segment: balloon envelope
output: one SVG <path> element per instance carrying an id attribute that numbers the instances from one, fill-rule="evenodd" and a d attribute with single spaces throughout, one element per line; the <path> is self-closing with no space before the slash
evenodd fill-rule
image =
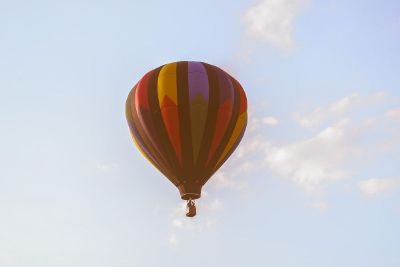
<path id="1" fill-rule="evenodd" d="M 229 157 L 237 147 L 244 134 L 247 122 L 247 102 L 245 93 L 238 81 L 224 71 L 217 67 L 203 62 L 181 61 L 167 64 L 150 71 L 142 77 L 129 94 L 126 103 L 126 116 L 134 142 L 145 157 L 179 189 L 182 199 L 198 199 L 201 195 L 201 188 Z"/>

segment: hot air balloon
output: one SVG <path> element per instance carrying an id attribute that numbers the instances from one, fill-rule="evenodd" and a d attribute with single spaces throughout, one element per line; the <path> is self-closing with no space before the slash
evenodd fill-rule
<path id="1" fill-rule="evenodd" d="M 133 141 L 146 159 L 178 188 L 181 198 L 187 201 L 188 211 L 186 215 L 191 218 L 196 215 L 194 200 L 200 198 L 202 187 L 230 156 L 234 151 L 243 137 L 247 122 L 247 102 L 245 93 L 239 82 L 230 75 L 218 67 L 203 62 L 185 61 L 180 61 L 163 65 L 150 71 L 142 77 L 129 93 L 126 102 L 126 116 Z"/>

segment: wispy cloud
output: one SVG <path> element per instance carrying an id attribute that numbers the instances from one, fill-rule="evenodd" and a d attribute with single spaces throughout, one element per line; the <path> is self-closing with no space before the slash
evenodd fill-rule
<path id="1" fill-rule="evenodd" d="M 168 240 L 171 245 L 176 246 L 178 245 L 178 241 L 177 236 L 175 232 L 172 232 L 169 236 Z"/>
<path id="2" fill-rule="evenodd" d="M 206 186 L 213 190 L 227 190 L 246 191 L 252 182 L 250 177 L 266 178 L 269 172 L 271 179 L 283 179 L 296 185 L 306 193 L 310 194 L 312 199 L 309 203 L 305 203 L 305 207 L 323 211 L 329 209 L 330 205 L 325 198 L 325 193 L 330 185 L 339 183 L 350 179 L 354 173 L 360 173 L 356 166 L 363 166 L 367 158 L 380 157 L 376 152 L 377 147 L 387 142 L 386 137 L 381 130 L 394 119 L 397 119 L 397 108 L 393 108 L 387 105 L 385 94 L 381 93 L 368 95 L 350 94 L 330 103 L 326 106 L 314 109 L 302 117 L 313 123 L 304 125 L 294 132 L 291 141 L 280 140 L 278 136 L 266 136 L 264 129 L 280 131 L 280 120 L 272 116 L 258 116 L 254 113 L 249 115 L 248 127 L 246 134 L 237 150 L 221 169 L 210 180 Z M 179 243 L 181 232 L 189 231 L 199 233 L 213 229 L 220 221 L 219 212 L 224 211 L 224 203 L 218 198 L 211 199 L 205 191 L 202 199 L 198 204 L 199 210 L 203 213 L 193 221 L 184 217 L 185 203 L 179 204 L 171 214 L 171 224 L 172 230 L 170 238 L 171 244 L 175 245 Z M 357 188 L 364 194 L 369 196 L 382 194 L 396 188 L 400 188 L 400 178 L 376 179 L 367 179 L 370 177 L 359 177 L 355 183 Z M 367 111 L 380 104 L 378 114 L 372 115 Z M 301 124 L 297 118 L 287 118 L 287 124 Z M 400 130 L 392 137 L 399 142 Z M 361 140 L 369 140 L 372 136 L 372 141 L 365 142 Z"/>
<path id="3" fill-rule="evenodd" d="M 244 177 L 252 177 L 252 174 L 258 172 L 264 174 L 268 172 L 272 173 L 277 177 L 291 181 L 308 192 L 313 193 L 319 193 L 320 189 L 327 184 L 338 181 L 345 178 L 349 175 L 349 171 L 344 167 L 344 162 L 355 155 L 358 151 L 356 146 L 352 142 L 354 135 L 349 119 L 344 119 L 331 126 L 325 128 L 318 132 L 314 136 L 307 138 L 301 138 L 288 143 L 275 140 L 260 133 L 267 125 L 262 123 L 263 118 L 252 118 L 249 122 L 249 130 L 242 143 L 232 157 L 227 163 L 210 181 L 211 185 L 217 188 L 229 188 L 242 190 L 247 188 L 249 180 Z"/>
<path id="4" fill-rule="evenodd" d="M 293 21 L 298 14 L 305 1 L 301 0 L 259 0 L 252 6 L 245 11 L 243 18 L 243 22 L 246 28 L 246 31 L 255 37 L 273 46 L 286 50 L 294 48 L 293 27 Z"/>
<path id="5" fill-rule="evenodd" d="M 272 116 L 267 116 L 258 118 L 250 115 L 247 132 L 239 147 L 231 157 L 217 173 L 207 182 L 207 186 L 203 188 L 202 197 L 196 204 L 198 211 L 198 215 L 194 218 L 188 218 L 184 217 L 186 206 L 186 202 L 181 202 L 172 210 L 170 219 L 171 229 L 168 239 L 169 243 L 173 246 L 179 246 L 180 242 L 185 239 L 185 233 L 189 232 L 194 233 L 201 233 L 205 231 L 212 231 L 221 222 L 220 213 L 225 211 L 225 207 L 224 202 L 219 198 L 212 198 L 205 189 L 209 188 L 215 191 L 227 191 L 232 190 L 242 192 L 246 190 L 249 180 L 244 178 L 251 176 L 250 174 L 260 169 L 255 165 L 260 165 L 262 161 L 260 150 L 263 147 L 264 139 L 256 136 L 258 131 L 262 127 L 269 127 L 277 125 L 279 123 L 278 119 Z"/>
<path id="6" fill-rule="evenodd" d="M 400 120 L 400 107 L 396 108 L 390 110 L 385 113 L 387 114 L 385 114 L 388 119 L 395 120 Z"/>
<path id="7" fill-rule="evenodd" d="M 233 188 L 245 188 L 246 179 L 238 179 L 245 177 L 250 173 L 258 171 L 274 173 L 274 177 L 285 179 L 292 182 L 308 192 L 316 196 L 321 194 L 328 185 L 347 179 L 359 171 L 353 167 L 369 158 L 378 157 L 377 152 L 381 146 L 387 146 L 388 139 L 383 130 L 390 121 L 397 118 L 398 108 L 391 108 L 387 103 L 387 97 L 382 91 L 371 95 L 350 94 L 330 103 L 326 106 L 319 107 L 310 112 L 295 118 L 294 122 L 304 127 L 294 132 L 290 142 L 263 135 L 263 127 L 269 127 L 271 122 L 276 126 L 274 117 L 254 116 L 257 114 L 251 114 L 247 133 L 242 143 L 228 163 L 212 180 L 215 186 Z M 400 138 L 400 132 L 392 133 L 391 144 Z M 386 110 L 374 115 L 367 111 L 374 109 L 379 106 L 378 110 Z M 317 208 L 317 204 L 309 207 Z M 397 149 L 392 144 L 391 149 Z M 329 206 L 324 204 L 320 208 Z M 279 126 L 275 129 L 279 132 Z"/>
<path id="8" fill-rule="evenodd" d="M 379 92 L 374 94 L 365 96 L 355 93 L 344 97 L 338 100 L 331 103 L 324 107 L 318 107 L 309 113 L 305 113 L 295 112 L 294 117 L 295 121 L 300 125 L 305 128 L 309 128 L 313 127 L 318 126 L 322 123 L 328 120 L 334 120 L 340 118 L 344 116 L 348 116 L 350 111 L 364 106 L 368 107 L 368 106 L 382 102 L 385 98 L 385 94 L 383 92 Z"/>
<path id="9" fill-rule="evenodd" d="M 361 181 L 357 184 L 359 189 L 364 195 L 369 196 L 377 196 L 396 189 L 400 189 L 400 177 L 395 177 L 391 178 L 373 178 Z"/>
<path id="10" fill-rule="evenodd" d="M 253 129 L 253 131 L 250 130 L 243 139 L 239 147 L 231 157 L 217 173 L 209 180 L 209 186 L 220 190 L 229 188 L 238 191 L 246 190 L 248 186 L 249 180 L 247 177 L 251 177 L 253 173 L 257 172 L 260 168 L 260 164 L 262 164 L 261 150 L 266 144 L 263 138 L 255 135 L 255 129 L 261 126 L 255 126 L 250 123 L 249 128 Z"/>
<path id="11" fill-rule="evenodd" d="M 348 128 L 349 120 L 343 120 L 334 125 L 326 128 L 319 132 L 316 136 L 306 139 L 287 144 L 277 145 L 271 144 L 264 150 L 265 154 L 265 163 L 268 168 L 276 174 L 282 177 L 289 179 L 309 192 L 316 192 L 323 184 L 340 180 L 348 176 L 348 171 L 343 168 L 343 162 L 354 155 L 356 150 L 351 141 L 352 137 Z"/>
<path id="12" fill-rule="evenodd" d="M 96 167 L 98 171 L 103 172 L 110 172 L 116 170 L 118 167 L 119 166 L 115 163 L 97 163 L 97 166 Z"/>
<path id="13" fill-rule="evenodd" d="M 266 116 L 268 117 L 264 117 L 262 120 L 262 123 L 266 125 L 273 126 L 277 125 L 279 122 L 277 118 L 270 116 Z"/>
<path id="14" fill-rule="evenodd" d="M 205 231 L 209 231 L 216 227 L 220 220 L 218 213 L 222 211 L 224 206 L 222 201 L 218 198 L 210 199 L 209 198 L 207 191 L 203 191 L 201 201 L 196 202 L 198 212 L 197 216 L 193 218 L 189 218 L 185 217 L 186 203 L 180 201 L 171 213 L 170 218 L 171 229 L 168 238 L 169 243 L 173 246 L 178 246 L 180 242 L 184 240 L 185 234 L 189 232 L 194 233 L 200 234 Z"/>

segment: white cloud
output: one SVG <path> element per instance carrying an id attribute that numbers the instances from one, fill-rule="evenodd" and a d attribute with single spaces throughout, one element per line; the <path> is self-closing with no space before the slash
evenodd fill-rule
<path id="1" fill-rule="evenodd" d="M 101 172 L 110 172 L 116 170 L 118 167 L 119 166 L 115 163 L 98 163 L 96 167 L 97 167 L 97 169 Z"/>
<path id="2" fill-rule="evenodd" d="M 278 120 L 277 118 L 271 116 L 267 116 L 269 117 L 266 117 L 262 119 L 262 123 L 266 125 L 273 126 L 277 125 L 279 121 Z"/>
<path id="3" fill-rule="evenodd" d="M 394 178 L 379 178 L 381 179 L 375 178 L 369 179 L 362 181 L 359 182 L 358 185 L 359 190 L 365 195 L 368 196 L 373 196 L 380 195 L 391 190 L 397 189 L 400 188 L 400 180 L 399 176 Z"/>
<path id="4" fill-rule="evenodd" d="M 396 108 L 372 117 L 370 112 L 365 112 L 378 103 L 383 103 L 384 94 L 378 93 L 365 96 L 354 94 L 341 98 L 302 117 L 307 119 L 313 127 L 294 132 L 291 141 L 279 140 L 279 136 L 265 136 L 262 127 L 278 126 L 268 130 L 279 131 L 277 118 L 270 116 L 250 116 L 246 134 L 237 150 L 221 169 L 210 180 L 206 185 L 215 190 L 236 190 L 245 191 L 251 183 L 251 177 L 266 178 L 258 176 L 272 173 L 275 178 L 290 181 L 311 195 L 314 200 L 309 203 L 305 203 L 305 207 L 322 211 L 329 209 L 329 203 L 322 199 L 326 192 L 329 185 L 340 182 L 351 177 L 351 173 L 360 173 L 356 166 L 364 165 L 364 157 L 379 157 L 375 152 L 376 145 L 387 141 L 379 131 L 393 119 L 398 117 Z M 211 199 L 205 190 L 201 200 L 197 202 L 198 214 L 195 218 L 185 218 L 185 202 L 180 202 L 171 214 L 169 242 L 172 246 L 176 246 L 185 240 L 185 233 L 198 234 L 214 229 L 220 222 L 220 214 L 224 212 L 224 203 L 218 198 Z M 400 187 L 400 178 L 368 179 L 357 183 L 359 191 L 368 196 L 374 196 Z M 326 122 L 324 127 L 320 126 L 322 122 Z M 368 142 L 361 142 L 364 138 Z M 382 110 L 381 106 L 376 110 Z"/>
<path id="5" fill-rule="evenodd" d="M 249 115 L 249 119 L 246 131 L 246 136 L 253 133 L 263 126 L 275 126 L 279 124 L 279 120 L 275 117 L 271 116 L 259 117 L 253 116 L 253 113 L 252 113 L 250 114 Z"/>
<path id="6" fill-rule="evenodd" d="M 343 119 L 328 127 L 319 131 L 315 135 L 308 138 L 301 138 L 289 143 L 281 143 L 259 134 L 260 127 L 265 126 L 263 122 L 266 117 L 257 118 L 253 116 L 249 122 L 249 127 L 252 131 L 247 132 L 245 137 L 242 143 L 224 168 L 220 171 L 210 180 L 210 184 L 219 188 L 246 189 L 248 180 L 242 178 L 253 176 L 249 174 L 259 171 L 271 171 L 277 177 L 287 179 L 293 182 L 308 192 L 315 193 L 319 193 L 323 187 L 327 184 L 346 178 L 349 174 L 344 165 L 345 161 L 353 156 L 358 152 L 358 148 L 353 141 L 355 132 L 349 119 Z M 337 107 L 341 105 L 333 105 Z"/>
<path id="7" fill-rule="evenodd" d="M 171 245 L 176 246 L 178 244 L 178 240 L 176 234 L 177 233 L 171 233 L 168 240 Z"/>
<path id="8" fill-rule="evenodd" d="M 354 109 L 367 106 L 367 107 L 375 104 L 380 103 L 385 99 L 385 95 L 383 92 L 379 92 L 371 95 L 364 96 L 356 93 L 342 98 L 338 100 L 333 102 L 325 107 L 319 107 L 315 109 L 311 112 L 307 114 L 302 114 L 298 112 L 294 113 L 294 118 L 296 122 L 305 128 L 311 128 L 317 126 L 326 121 L 330 119 L 339 119 L 344 116 L 348 116 L 349 112 Z"/>
<path id="9" fill-rule="evenodd" d="M 169 235 L 168 240 L 171 245 L 176 246 L 183 240 L 185 239 L 185 233 L 189 232 L 196 234 L 200 234 L 205 231 L 209 231 L 213 229 L 219 222 L 219 218 L 218 213 L 223 211 L 223 204 L 221 200 L 217 198 L 212 200 L 208 199 L 208 195 L 205 191 L 202 195 L 201 201 L 196 201 L 197 213 L 196 217 L 192 218 L 185 217 L 186 209 L 186 202 L 180 201 L 171 213 L 171 230 Z"/>
<path id="10" fill-rule="evenodd" d="M 214 190 L 229 189 L 245 191 L 251 183 L 251 177 L 258 177 L 267 173 L 273 173 L 272 177 L 289 181 L 295 184 L 316 199 L 307 204 L 307 207 L 319 210 L 325 210 L 329 208 L 329 203 L 320 199 L 327 192 L 326 188 L 331 184 L 338 183 L 350 177 L 352 173 L 359 173 L 356 166 L 361 162 L 361 166 L 365 157 L 376 157 L 375 149 L 377 143 L 386 141 L 384 137 L 377 133 L 388 120 L 384 120 L 388 115 L 382 113 L 378 116 L 370 117 L 370 112 L 364 112 L 377 103 L 383 103 L 384 94 L 379 93 L 365 96 L 351 94 L 318 109 L 324 114 L 321 118 L 317 117 L 315 110 L 308 116 L 315 127 L 294 132 L 291 141 L 279 140 L 280 136 L 266 136 L 261 129 L 279 121 L 272 116 L 250 116 L 246 133 L 237 150 L 221 169 L 210 180 L 207 185 Z M 209 200 L 206 191 L 197 205 L 201 213 L 194 221 L 184 217 L 185 209 L 185 203 L 181 203 L 172 215 L 171 226 L 179 233 L 183 231 L 200 232 L 211 229 L 219 223 L 218 213 L 223 210 L 223 204 L 220 199 Z M 386 190 L 393 186 L 392 182 L 364 182 L 359 183 L 360 190 L 369 195 Z M 319 126 L 322 122 L 331 119 L 324 127 Z M 279 131 L 278 127 L 274 127 L 273 131 Z M 368 142 L 361 142 L 364 138 Z M 376 110 L 382 110 L 381 106 Z M 348 113 L 354 110 L 354 114 Z M 374 141 L 369 140 L 372 136 Z M 259 176 L 254 176 L 255 172 Z"/>
<path id="11" fill-rule="evenodd" d="M 211 202 L 208 206 L 209 211 L 210 210 L 217 211 L 222 209 L 223 208 L 223 204 L 222 203 L 219 199 L 215 199 L 215 200 Z"/>
<path id="12" fill-rule="evenodd" d="M 243 21 L 247 31 L 251 34 L 276 47 L 283 49 L 290 49 L 294 47 L 293 34 L 293 21 L 303 5 L 304 1 L 302 0 L 261 0 L 258 1 L 246 11 L 243 17 Z"/>
<path id="13" fill-rule="evenodd" d="M 337 181 L 346 177 L 348 173 L 342 166 L 344 160 L 354 155 L 356 150 L 350 141 L 352 137 L 348 128 L 349 120 L 344 120 L 333 126 L 328 127 L 319 132 L 316 136 L 288 144 L 278 145 L 271 145 L 265 149 L 265 163 L 268 168 L 276 174 L 282 177 L 289 179 L 309 192 L 316 192 L 324 184 L 330 182 Z"/>
<path id="14" fill-rule="evenodd" d="M 181 220 L 177 219 L 173 219 L 172 223 L 175 227 L 180 228 L 184 225 L 183 224 Z"/>
<path id="15" fill-rule="evenodd" d="M 228 178 L 227 174 L 223 171 L 219 171 L 212 177 L 213 178 L 209 181 L 210 185 L 221 188 L 232 187 L 230 188 L 236 187 L 236 183 L 231 179 Z"/>
<path id="16" fill-rule="evenodd" d="M 259 118 L 258 118 L 254 116 L 250 116 L 249 114 L 248 119 L 248 124 L 246 130 L 246 135 L 252 133 L 257 130 L 260 126 Z"/>
<path id="17" fill-rule="evenodd" d="M 248 180 L 244 178 L 251 176 L 250 174 L 259 169 L 262 161 L 260 152 L 263 147 L 265 147 L 265 138 L 261 136 L 256 135 L 259 128 L 268 124 L 262 122 L 267 118 L 275 118 L 270 116 L 258 118 L 258 117 L 250 115 L 245 135 L 237 149 L 229 159 L 225 163 L 221 169 L 217 171 L 207 184 L 209 186 L 220 189 L 224 189 L 245 190 L 248 185 Z"/>
<path id="18" fill-rule="evenodd" d="M 224 168 L 213 177 L 210 182 L 215 186 L 220 187 L 239 189 L 245 189 L 247 180 L 242 177 L 251 177 L 250 173 L 271 171 L 275 177 L 289 180 L 313 195 L 324 192 L 324 188 L 331 184 L 349 178 L 353 172 L 359 172 L 354 166 L 369 158 L 378 157 L 377 151 L 381 145 L 387 143 L 387 138 L 381 133 L 383 127 L 388 121 L 385 116 L 393 117 L 397 110 L 389 111 L 386 115 L 381 113 L 372 117 L 369 111 L 379 105 L 387 104 L 385 94 L 380 92 L 368 95 L 351 94 L 329 104 L 325 107 L 318 108 L 309 114 L 301 117 L 309 122 L 302 126 L 307 126 L 307 132 L 301 131 L 295 131 L 291 142 L 275 140 L 261 133 L 262 127 L 269 124 L 262 123 L 270 117 L 250 116 L 248 130 L 242 143 Z M 380 105 L 377 110 L 383 110 Z M 323 121 L 325 126 L 321 127 Z"/>
<path id="19" fill-rule="evenodd" d="M 388 119 L 395 120 L 399 120 L 400 118 L 400 106 L 399 108 L 395 108 L 391 110 L 390 110 L 385 114 Z"/>

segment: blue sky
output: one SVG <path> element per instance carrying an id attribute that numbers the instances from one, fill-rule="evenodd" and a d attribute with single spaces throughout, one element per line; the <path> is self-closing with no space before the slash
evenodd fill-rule
<path id="1" fill-rule="evenodd" d="M 400 267 L 400 176 L 399 171 L 400 153 L 400 21 L 398 1 L 371 1 L 261 0 L 248 1 L 0 1 L 0 119 L 1 125 L 0 154 L 0 265 L 8 267 L 27 266 L 186 266 L 189 261 L 192 266 L 270 266 L 289 267 L 316 266 Z M 236 153 L 204 188 L 203 197 L 198 203 L 199 215 L 193 219 L 186 218 L 177 190 L 142 157 L 132 143 L 124 115 L 124 103 L 130 89 L 146 71 L 165 63 L 179 60 L 199 60 L 220 66 L 235 76 L 245 88 L 249 102 L 249 123 L 247 132 Z"/>

